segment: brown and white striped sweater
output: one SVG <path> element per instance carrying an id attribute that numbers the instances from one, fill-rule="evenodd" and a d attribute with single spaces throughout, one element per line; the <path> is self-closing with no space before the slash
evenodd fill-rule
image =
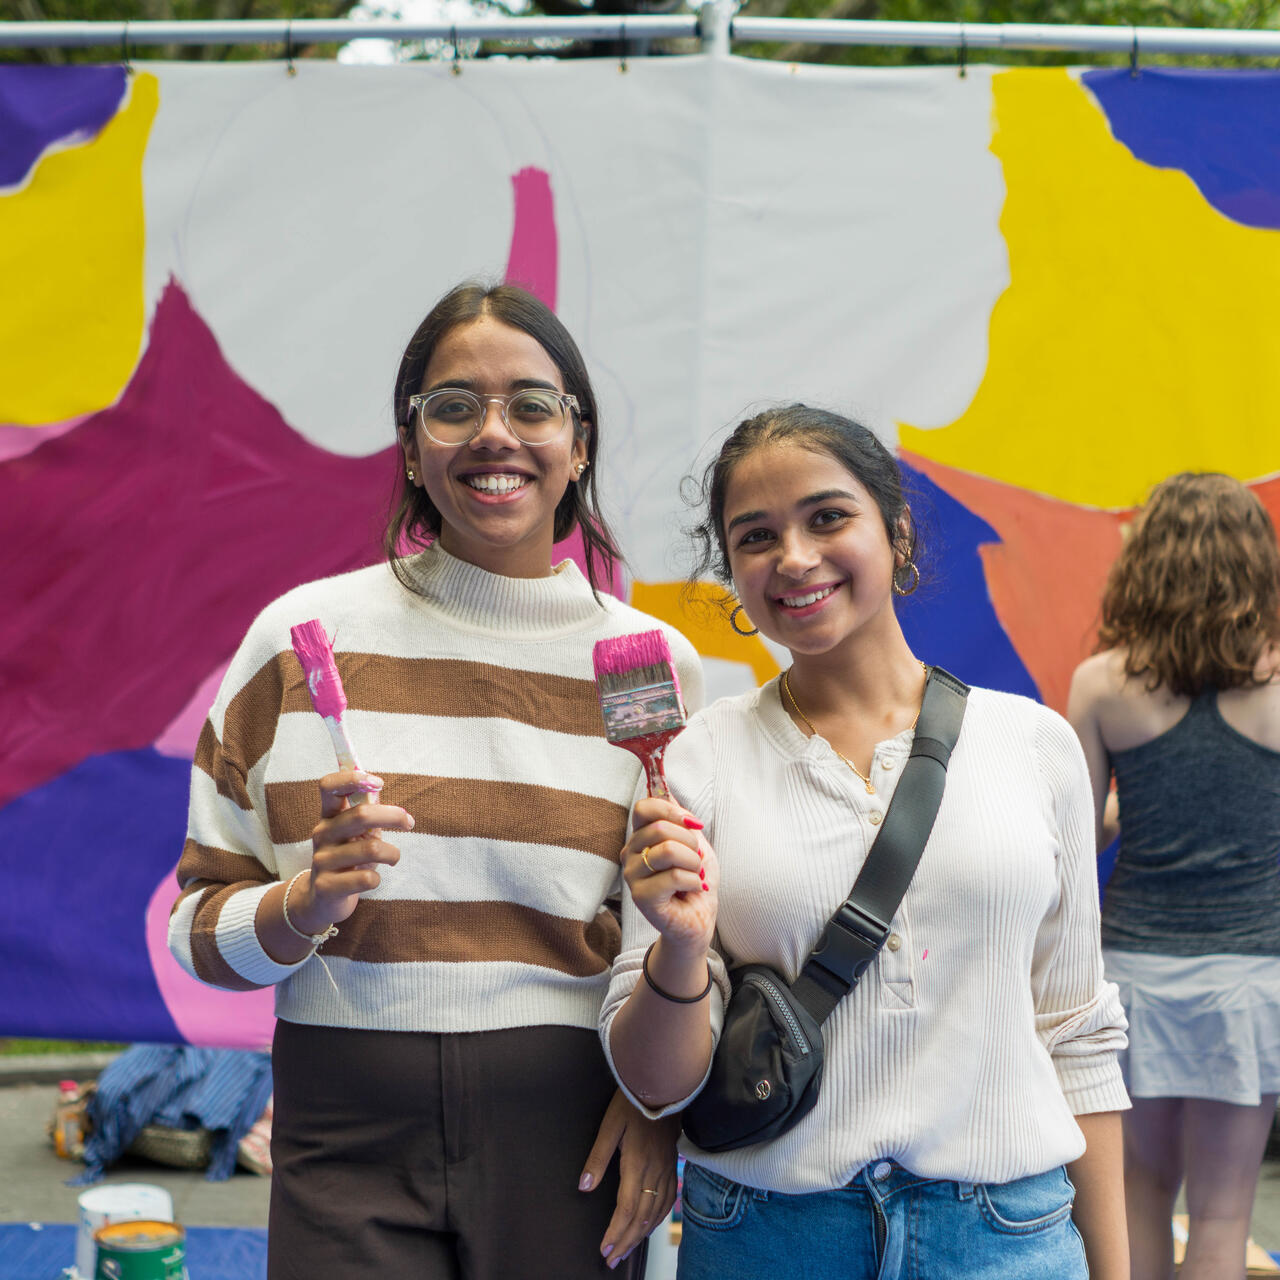
<path id="1" fill-rule="evenodd" d="M 372 1029 L 465 1032 L 538 1024 L 594 1028 L 619 942 L 618 926 L 602 903 L 621 887 L 617 859 L 639 775 L 636 758 L 605 741 L 593 676 L 592 647 L 599 638 L 660 627 L 667 632 L 690 712 L 702 704 L 702 676 L 697 654 L 681 634 L 604 594 L 598 604 L 572 561 L 544 579 L 500 578 L 436 548 L 411 561 L 418 594 L 399 585 L 385 564 L 301 586 L 272 603 L 257 617 L 228 670 L 199 742 L 193 769 L 188 834 L 177 875 L 183 892 L 170 919 L 169 944 L 180 964 L 200 980 L 232 990 L 277 985 L 276 1013 L 293 1022 Z M 263 951 L 253 924 L 259 902 L 272 885 L 311 864 L 311 830 L 320 817 L 318 779 L 336 767 L 330 737 L 314 711 L 290 641 L 290 626 L 317 617 L 332 637 L 350 709 L 343 716 L 362 766 L 386 780 L 383 798 L 413 814 L 415 829 L 394 835 L 402 857 L 322 950 L 333 984 L 314 955 L 293 966 L 276 963 Z"/>

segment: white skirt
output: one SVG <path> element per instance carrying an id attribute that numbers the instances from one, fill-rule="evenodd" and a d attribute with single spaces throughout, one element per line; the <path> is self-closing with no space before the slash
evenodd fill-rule
<path id="1" fill-rule="evenodd" d="M 1280 957 L 1223 954 L 1186 957 L 1103 949 L 1106 977 L 1117 985 L 1129 1023 L 1129 1048 L 1119 1056 L 1129 1094 L 1137 1098 L 1199 1098 L 1247 1106 L 1258 1106 L 1262 1095 L 1280 1093 Z"/>

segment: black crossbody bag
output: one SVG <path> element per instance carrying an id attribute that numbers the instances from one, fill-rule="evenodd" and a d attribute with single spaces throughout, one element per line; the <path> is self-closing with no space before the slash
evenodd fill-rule
<path id="1" fill-rule="evenodd" d="M 789 983 L 768 965 L 748 964 L 731 971 L 733 990 L 707 1082 L 682 1115 L 684 1133 L 700 1148 L 714 1153 L 775 1139 L 798 1123 L 816 1104 L 822 1077 L 824 1052 L 822 1025 L 842 998 L 852 990 L 889 937 L 890 924 L 920 860 L 942 798 L 950 755 L 961 729 L 969 687 L 936 665 L 930 669 L 910 756 L 865 863 L 845 902 L 833 915 L 794 983 Z"/>

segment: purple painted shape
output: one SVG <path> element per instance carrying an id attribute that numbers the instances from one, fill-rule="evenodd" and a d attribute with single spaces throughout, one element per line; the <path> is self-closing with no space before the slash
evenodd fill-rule
<path id="1" fill-rule="evenodd" d="M 22 181 L 49 145 L 61 141 L 73 142 L 91 139 L 114 116 L 124 96 L 128 76 L 122 66 L 0 66 L 0 188 L 12 186 Z"/>
<path id="2" fill-rule="evenodd" d="M 156 308 L 149 345 L 120 402 L 25 456 L 0 463 L 0 540 L 26 553 L 5 556 L 0 571 L 0 683 L 7 713 L 0 720 L 0 804 L 64 773 L 88 756 L 150 746 L 182 712 L 205 677 L 232 652 L 262 606 L 296 584 L 379 560 L 377 512 L 385 509 L 397 471 L 395 447 L 365 459 L 336 456 L 307 442 L 227 365 L 213 336 L 176 283 L 170 282 Z"/>
<path id="3" fill-rule="evenodd" d="M 1156 167 L 1182 170 L 1193 180 L 1207 201 L 1223 215 L 1254 228 L 1280 229 L 1280 72 L 1255 70 L 1145 69 L 1135 78 L 1125 69 L 1088 71 L 1082 79 L 1104 110 L 1114 135 L 1142 162 Z"/>
<path id="4" fill-rule="evenodd" d="M 506 283 L 519 285 L 537 297 L 554 311 L 557 298 L 558 239 L 554 210 L 554 202 L 549 175 L 542 169 L 526 167 L 512 176 L 515 209 L 513 231 L 505 277 Z"/>

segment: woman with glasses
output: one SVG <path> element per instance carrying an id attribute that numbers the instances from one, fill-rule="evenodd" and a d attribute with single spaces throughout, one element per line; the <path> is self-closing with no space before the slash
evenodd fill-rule
<path id="1" fill-rule="evenodd" d="M 594 1030 L 620 937 L 611 899 L 639 764 L 604 740 L 591 659 L 596 640 L 662 625 L 601 592 L 619 555 L 595 501 L 598 407 L 580 352 L 553 312 L 519 288 L 463 285 L 443 297 L 418 328 L 402 357 L 394 391 L 400 497 L 385 537 L 387 563 L 297 588 L 266 608 L 249 630 L 212 708 L 193 771 L 190 823 L 169 943 L 195 976 L 232 990 L 276 985 L 275 1100 L 269 1258 L 270 1277 L 571 1277 L 640 1273 L 644 1240 L 674 1200 L 674 1125 L 645 1121 L 615 1089 Z M 332 636 L 349 706 L 343 718 L 366 770 L 339 772 L 290 645 L 290 627 L 316 617 Z M 687 700 L 701 701 L 701 671 L 689 642 L 666 627 Z M 552 547 L 578 528 L 589 572 L 552 560 Z"/>
<path id="2" fill-rule="evenodd" d="M 1093 786 L 1099 847 L 1106 843 L 1104 812 L 1113 776 L 1119 801 L 1120 849 L 1102 904 L 1101 935 L 1107 976 L 1118 985 L 1130 1021 L 1130 1045 L 1121 1058 L 1134 1107 L 1124 1120 L 1125 1197 L 1133 1280 L 1169 1277 L 1173 1264 L 1170 1217 L 1184 1179 L 1189 1228 L 1182 1280 L 1242 1276 L 1256 1182 L 1280 1093 L 1280 588 L 1280 554 L 1272 521 L 1256 495 L 1226 475 L 1182 473 L 1160 483 L 1135 518 L 1104 590 L 1097 653 L 1076 668 L 1067 709 L 1084 747 Z"/>

